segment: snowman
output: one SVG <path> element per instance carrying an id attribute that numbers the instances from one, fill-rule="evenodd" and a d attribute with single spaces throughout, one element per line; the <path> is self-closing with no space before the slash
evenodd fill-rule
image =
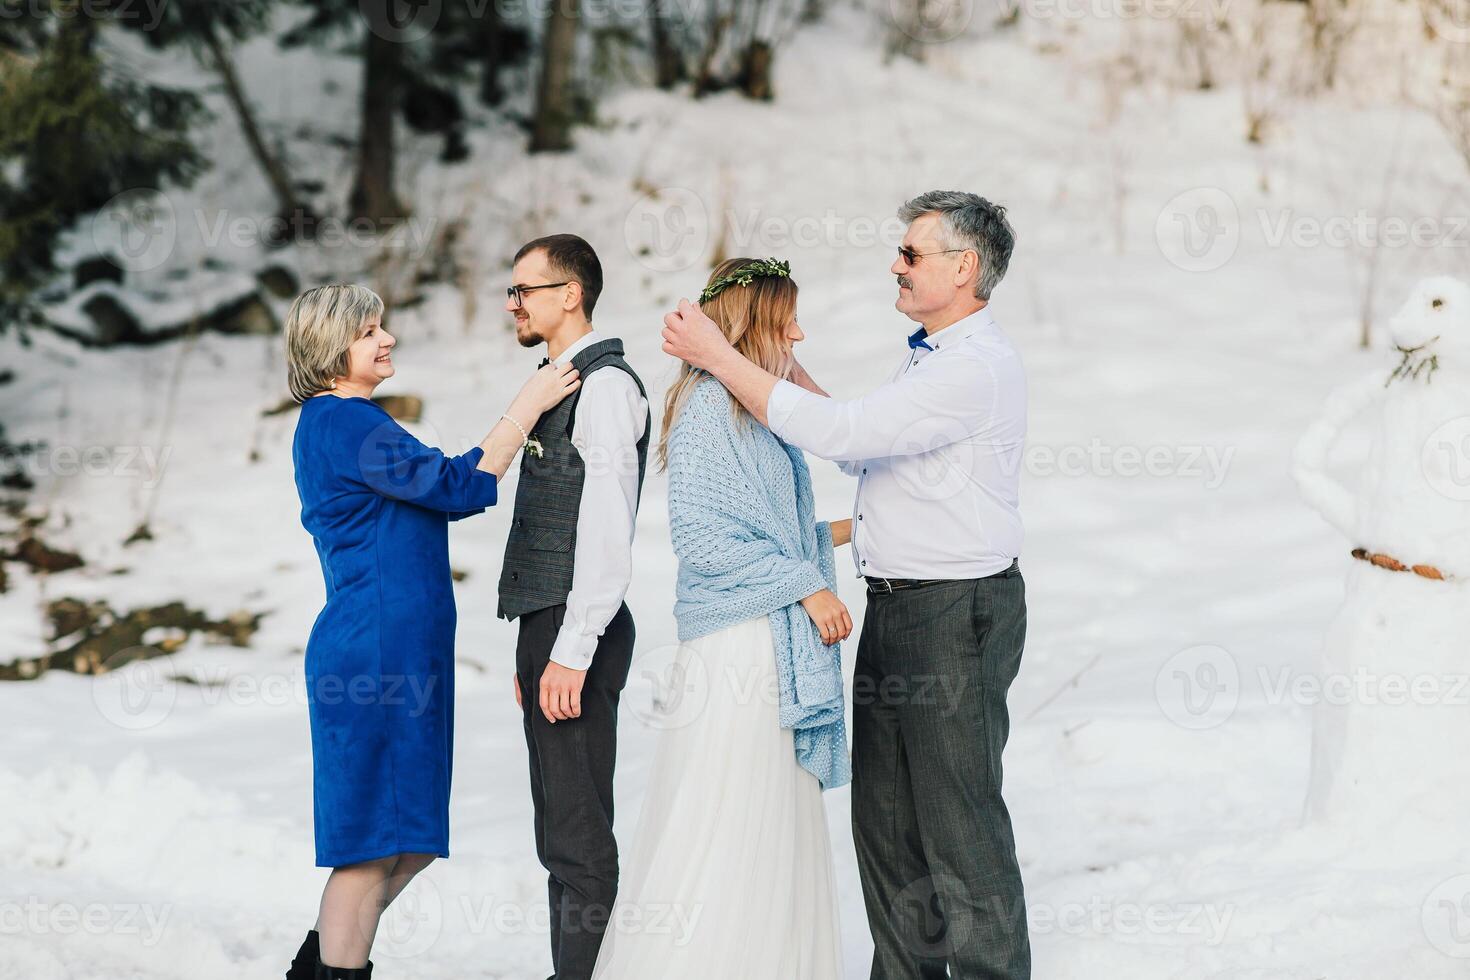
<path id="1" fill-rule="evenodd" d="M 1305 432 L 1294 452 L 1292 472 L 1306 500 L 1348 538 L 1346 598 L 1327 634 L 1314 707 L 1310 778 L 1305 813 L 1308 821 L 1346 825 L 1366 831 L 1470 819 L 1470 285 L 1443 276 L 1421 282 L 1389 325 L 1397 362 L 1331 394 L 1322 417 Z M 1372 409 L 1375 427 L 1367 466 L 1351 490 L 1329 475 L 1328 455 L 1347 422 Z"/>

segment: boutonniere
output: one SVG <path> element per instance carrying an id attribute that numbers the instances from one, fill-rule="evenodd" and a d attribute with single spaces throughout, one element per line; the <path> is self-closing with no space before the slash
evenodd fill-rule
<path id="1" fill-rule="evenodd" d="M 524 452 L 537 458 L 543 458 L 544 454 L 544 448 L 538 437 L 534 433 L 526 439 L 523 448 Z"/>

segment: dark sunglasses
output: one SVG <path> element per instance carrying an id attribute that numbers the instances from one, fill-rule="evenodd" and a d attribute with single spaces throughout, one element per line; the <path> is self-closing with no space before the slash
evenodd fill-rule
<path id="1" fill-rule="evenodd" d="M 507 297 L 513 300 L 514 307 L 518 309 L 522 307 L 524 293 L 542 289 L 569 285 L 571 281 L 524 286 L 514 285 L 506 289 Z"/>
<path id="2" fill-rule="evenodd" d="M 944 254 L 967 251 L 967 249 L 958 249 L 938 250 L 933 252 L 923 253 L 919 253 L 907 246 L 899 246 L 897 250 L 900 256 L 908 266 L 915 266 L 920 258 L 927 256 L 938 254 Z"/>

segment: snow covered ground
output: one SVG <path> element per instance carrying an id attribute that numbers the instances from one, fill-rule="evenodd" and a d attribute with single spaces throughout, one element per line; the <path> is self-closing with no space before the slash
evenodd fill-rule
<path id="1" fill-rule="evenodd" d="M 382 390 L 425 397 L 424 437 L 457 452 L 479 440 L 539 356 L 517 348 L 499 310 L 509 248 L 539 232 L 576 230 L 599 247 L 609 282 L 597 314 L 658 393 L 673 372 L 657 341 L 660 312 L 703 284 L 703 257 L 723 232 L 728 253 L 789 257 L 802 290 L 803 362 L 838 396 L 878 384 L 901 354 L 909 323 L 892 310 L 893 209 L 908 195 L 940 186 L 974 190 L 1010 206 L 1020 245 L 993 309 L 1026 358 L 1032 386 L 1031 435 L 1023 493 L 1031 632 L 1013 696 L 1007 777 L 1040 979 L 1462 977 L 1470 951 L 1470 835 L 1438 827 L 1389 846 L 1341 828 L 1301 827 L 1316 658 L 1351 564 L 1344 541 L 1300 502 L 1287 472 L 1292 444 L 1334 385 L 1394 358 L 1355 346 L 1365 283 L 1375 275 L 1379 310 L 1390 311 L 1420 276 L 1465 270 L 1466 169 L 1428 114 L 1345 94 L 1290 105 L 1265 146 L 1247 145 L 1235 86 L 1194 94 L 1145 85 L 1107 96 L 1086 43 L 1020 32 L 933 48 L 927 64 L 883 64 L 867 22 L 843 13 L 800 32 L 779 57 L 774 105 L 636 91 L 610 95 L 573 155 L 526 161 L 508 125 L 473 133 L 474 162 L 444 170 L 410 142 L 412 199 L 429 220 L 462 219 L 478 263 L 466 291 L 440 286 L 394 317 L 400 374 Z M 0 663 L 45 649 L 42 603 L 55 597 L 106 598 L 118 609 L 182 599 L 220 616 L 241 608 L 267 613 L 249 650 L 198 644 L 95 680 L 55 670 L 36 682 L 0 685 L 6 749 L 0 764 L 0 978 L 23 980 L 239 979 L 278 976 L 312 918 L 324 873 L 312 867 L 310 761 L 300 652 L 323 591 L 311 543 L 300 527 L 288 453 L 295 414 L 263 416 L 285 393 L 278 340 L 216 337 L 101 353 L 40 335 L 29 348 L 4 340 L 0 413 L 12 438 L 46 440 L 32 499 L 50 542 L 81 551 L 88 567 L 40 579 L 14 564 L 0 604 Z M 522 735 L 511 691 L 513 629 L 493 616 L 508 507 L 456 526 L 451 540 L 460 614 L 453 856 L 422 877 L 379 934 L 378 976 L 525 978 L 547 973 L 544 877 L 534 857 Z M 655 745 L 649 686 L 675 640 L 664 478 L 645 487 L 630 597 L 640 638 L 620 733 L 618 836 L 630 839 Z M 352 77 L 339 65 L 253 46 L 243 58 L 256 100 L 277 125 L 351 132 Z M 269 203 L 224 116 L 214 153 L 224 163 L 193 192 L 170 195 L 179 222 L 173 265 L 252 254 L 200 244 L 192 217 L 224 201 Z M 827 794 L 841 887 L 847 977 L 865 977 L 870 948 L 851 846 L 848 792 Z M 1430 217 L 1442 234 L 1428 245 L 1323 242 L 1363 209 L 1371 222 Z M 832 466 L 815 466 L 820 511 L 845 516 L 853 485 Z M 848 576 L 840 592 L 859 619 L 864 591 Z M 1435 746 L 1404 777 L 1432 782 Z M 149 514 L 154 541 L 121 545 Z M 106 446 L 90 470 L 64 454 Z M 307 274 L 341 260 L 327 253 L 300 262 Z M 1345 473 L 1364 455 L 1360 438 L 1341 459 Z"/>

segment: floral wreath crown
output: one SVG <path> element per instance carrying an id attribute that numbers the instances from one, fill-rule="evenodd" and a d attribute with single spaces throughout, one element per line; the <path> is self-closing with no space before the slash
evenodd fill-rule
<path id="1" fill-rule="evenodd" d="M 752 262 L 738 268 L 731 273 L 708 284 L 699 296 L 698 302 L 702 304 L 713 298 L 731 285 L 749 286 L 755 278 L 790 278 L 790 262 L 771 258 Z"/>

